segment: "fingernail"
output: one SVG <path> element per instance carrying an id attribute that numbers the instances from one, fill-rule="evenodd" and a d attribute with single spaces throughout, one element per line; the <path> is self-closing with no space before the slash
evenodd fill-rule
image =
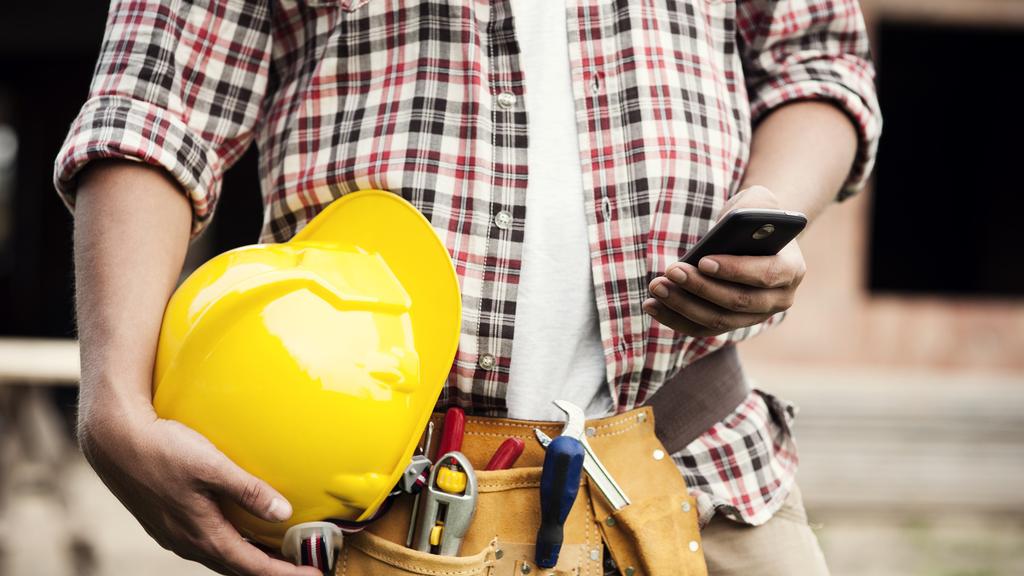
<path id="1" fill-rule="evenodd" d="M 292 514 L 292 510 L 289 503 L 279 498 L 274 498 L 271 502 L 267 510 L 267 517 L 273 521 L 278 522 L 282 522 L 290 518 Z"/>
<path id="2" fill-rule="evenodd" d="M 665 298 L 669 295 L 669 291 L 665 285 L 661 283 L 657 283 L 652 289 L 652 293 L 661 298 Z"/>
<path id="3" fill-rule="evenodd" d="M 678 284 L 682 284 L 686 282 L 687 278 L 687 274 L 683 270 L 679 268 L 674 268 L 669 270 L 667 274 L 670 279 Z"/>
<path id="4" fill-rule="evenodd" d="M 642 308 L 644 312 L 651 316 L 655 316 L 657 310 L 656 301 L 652 299 L 648 299 L 642 304 Z"/>
<path id="5" fill-rule="evenodd" d="M 700 260 L 698 267 L 701 271 L 706 273 L 713 274 L 717 272 L 719 268 L 719 264 L 714 260 L 708 258 L 704 258 Z"/>

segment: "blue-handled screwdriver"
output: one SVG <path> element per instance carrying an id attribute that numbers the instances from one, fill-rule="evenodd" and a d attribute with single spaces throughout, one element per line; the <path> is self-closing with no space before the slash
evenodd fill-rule
<path id="1" fill-rule="evenodd" d="M 535 560 L 538 566 L 544 568 L 554 568 L 557 562 L 563 540 L 563 526 L 577 496 L 581 477 L 584 458 L 584 449 L 579 440 L 566 436 L 557 437 L 547 446 L 540 486 L 541 524 L 537 534 Z"/>

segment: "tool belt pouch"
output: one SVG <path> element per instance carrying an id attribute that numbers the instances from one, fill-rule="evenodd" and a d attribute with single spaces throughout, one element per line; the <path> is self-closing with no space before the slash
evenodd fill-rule
<path id="1" fill-rule="evenodd" d="M 483 576 L 492 574 L 496 549 L 492 543 L 478 550 L 473 555 L 456 557 L 435 555 L 407 548 L 402 544 L 394 543 L 379 535 L 366 531 L 358 533 L 346 535 L 339 557 L 336 561 L 335 574 L 340 575 L 366 576 L 419 575 Z"/>
<path id="2" fill-rule="evenodd" d="M 547 575 L 602 576 L 605 544 L 623 574 L 660 576 L 706 575 L 695 503 L 688 495 L 683 478 L 654 433 L 653 412 L 647 407 L 612 417 L 587 422 L 589 442 L 602 462 L 630 498 L 631 505 L 613 512 L 599 490 L 585 479 L 565 524 L 563 545 L 555 569 L 539 569 L 534 563 L 536 534 L 541 520 L 539 490 L 544 452 L 532 434 L 535 426 L 556 437 L 561 428 L 559 424 L 476 418 L 467 419 L 462 451 L 477 469 L 478 497 L 476 512 L 458 557 L 433 555 L 405 547 L 412 497 L 401 497 L 391 510 L 362 533 L 347 536 L 336 565 L 337 575 L 477 575 L 500 576 Z M 528 446 L 514 469 L 499 471 L 481 470 L 494 451 L 506 437 L 521 437 Z"/>
<path id="3" fill-rule="evenodd" d="M 628 576 L 649 575 L 703 576 L 707 574 L 700 535 L 696 502 L 688 493 L 685 481 L 668 452 L 655 435 L 653 412 L 645 408 L 628 413 L 633 415 L 633 422 L 615 422 L 604 429 L 596 428 L 594 437 L 587 439 L 606 468 L 631 500 L 629 505 L 617 511 L 613 510 L 588 477 L 591 503 L 605 542 L 620 572 Z"/>

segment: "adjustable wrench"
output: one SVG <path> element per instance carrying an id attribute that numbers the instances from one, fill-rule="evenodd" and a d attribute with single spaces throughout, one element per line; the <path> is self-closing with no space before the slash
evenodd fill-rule
<path id="1" fill-rule="evenodd" d="M 584 457 L 583 468 L 597 486 L 614 510 L 618 510 L 630 504 L 630 500 L 616 482 L 598 458 L 587 441 L 584 430 L 585 416 L 583 409 L 573 403 L 563 400 L 557 400 L 553 403 L 567 415 L 567 421 L 561 435 L 578 439 L 584 449 Z M 552 439 L 537 428 L 535 434 L 542 446 L 547 447 Z"/>

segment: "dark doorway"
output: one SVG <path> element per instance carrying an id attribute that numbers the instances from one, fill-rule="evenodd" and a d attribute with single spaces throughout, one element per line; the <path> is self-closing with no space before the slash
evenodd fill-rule
<path id="1" fill-rule="evenodd" d="M 1021 63 L 1024 59 L 1024 30 L 882 22 L 878 37 L 879 88 L 885 124 L 880 148 L 873 205 L 870 256 L 870 285 L 871 291 L 982 297 L 1024 295 L 1024 179 L 1020 176 L 1024 160 L 1024 110 L 1021 93 Z"/>

